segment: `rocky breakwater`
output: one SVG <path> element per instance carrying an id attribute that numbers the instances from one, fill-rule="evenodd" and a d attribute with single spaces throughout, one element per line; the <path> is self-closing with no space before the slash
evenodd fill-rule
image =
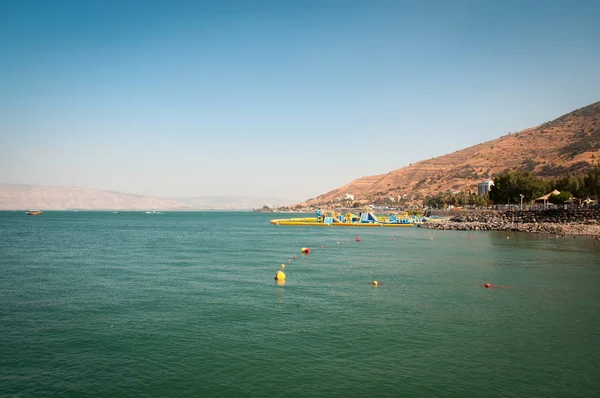
<path id="1" fill-rule="evenodd" d="M 530 211 L 480 211 L 464 212 L 458 215 L 449 217 L 441 222 L 424 223 L 419 226 L 423 228 L 445 230 L 486 231 L 513 231 L 554 234 L 600 235 L 600 209 L 589 209 L 567 210 L 558 210 Z"/>

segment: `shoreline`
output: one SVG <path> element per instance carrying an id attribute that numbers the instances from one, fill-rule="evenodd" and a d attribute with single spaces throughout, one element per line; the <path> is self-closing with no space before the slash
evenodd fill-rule
<path id="1" fill-rule="evenodd" d="M 600 225 L 596 224 L 582 223 L 568 223 L 564 224 L 558 223 L 506 223 L 499 225 L 482 222 L 466 222 L 444 221 L 432 223 L 425 222 L 419 225 L 420 228 L 439 230 L 458 231 L 505 231 L 560 235 L 600 236 Z"/>
<path id="2" fill-rule="evenodd" d="M 600 211 L 593 209 L 585 210 L 558 210 L 536 211 L 478 211 L 466 212 L 435 223 L 424 223 L 419 226 L 427 229 L 469 231 L 508 231 L 560 235 L 577 235 L 600 236 Z"/>

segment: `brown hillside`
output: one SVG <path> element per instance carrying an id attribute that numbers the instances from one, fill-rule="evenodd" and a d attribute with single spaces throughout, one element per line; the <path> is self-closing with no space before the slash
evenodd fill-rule
<path id="1" fill-rule="evenodd" d="M 361 178 L 308 201 L 309 205 L 321 204 L 343 197 L 346 193 L 354 195 L 357 200 L 364 199 L 371 200 L 404 195 L 414 200 L 418 200 L 428 195 L 448 190 L 470 192 L 476 192 L 478 183 L 507 169 L 514 170 L 534 171 L 537 175 L 552 176 L 563 175 L 568 172 L 578 173 L 586 169 L 594 162 L 600 159 L 600 101 L 562 116 L 550 122 L 477 145 L 446 155 L 423 161 L 380 175 Z"/>

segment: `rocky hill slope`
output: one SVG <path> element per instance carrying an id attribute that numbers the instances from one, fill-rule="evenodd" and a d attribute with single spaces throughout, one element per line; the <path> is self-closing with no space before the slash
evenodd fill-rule
<path id="1" fill-rule="evenodd" d="M 356 200 L 374 200 L 388 197 L 395 198 L 406 195 L 409 200 L 419 200 L 428 195 L 448 190 L 470 192 L 476 192 L 478 183 L 505 170 L 518 170 L 531 171 L 544 176 L 559 176 L 569 172 L 578 173 L 589 168 L 592 163 L 600 159 L 600 101 L 593 104 L 566 114 L 550 122 L 477 145 L 446 155 L 412 164 L 385 174 L 360 178 L 350 183 L 307 201 L 308 205 L 326 204 L 347 194 L 354 195 Z"/>

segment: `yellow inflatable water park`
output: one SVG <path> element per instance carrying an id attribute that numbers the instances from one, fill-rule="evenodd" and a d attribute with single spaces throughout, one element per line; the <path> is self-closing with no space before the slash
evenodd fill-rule
<path id="1" fill-rule="evenodd" d="M 399 214 L 392 212 L 386 215 L 377 216 L 370 211 L 363 211 L 357 215 L 352 213 L 342 213 L 334 211 L 321 211 L 319 208 L 315 217 L 294 218 L 284 219 L 274 219 L 270 221 L 271 224 L 283 226 L 312 226 L 335 227 L 412 227 L 416 224 L 422 222 L 419 216 L 412 217 L 406 212 Z"/>

